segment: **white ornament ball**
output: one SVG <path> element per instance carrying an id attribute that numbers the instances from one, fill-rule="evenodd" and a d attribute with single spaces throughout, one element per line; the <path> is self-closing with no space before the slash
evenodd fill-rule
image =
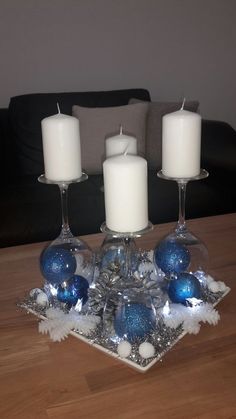
<path id="1" fill-rule="evenodd" d="M 37 295 L 43 292 L 42 290 L 38 288 L 35 288 L 31 290 L 30 291 L 29 293 L 30 297 L 35 298 L 37 297 Z"/>
<path id="2" fill-rule="evenodd" d="M 43 307 L 47 306 L 48 302 L 48 298 L 46 294 L 43 292 L 42 292 L 38 294 L 36 298 L 36 303 L 41 306 Z"/>
<path id="3" fill-rule="evenodd" d="M 209 275 L 207 275 L 206 278 L 207 283 L 209 284 L 211 282 L 215 282 L 213 277 Z"/>
<path id="4" fill-rule="evenodd" d="M 227 288 L 224 282 L 222 281 L 218 281 L 218 285 L 219 291 L 224 292 Z"/>
<path id="5" fill-rule="evenodd" d="M 140 344 L 139 349 L 139 353 L 142 358 L 146 359 L 154 356 L 155 352 L 155 348 L 154 347 L 151 343 L 147 342 L 144 342 Z"/>
<path id="6" fill-rule="evenodd" d="M 121 358 L 127 358 L 131 353 L 132 347 L 130 343 L 126 341 L 121 341 L 118 346 L 117 350 L 118 354 Z"/>
<path id="7" fill-rule="evenodd" d="M 210 290 L 211 291 L 214 293 L 221 291 L 219 290 L 219 286 L 217 282 L 215 281 L 213 281 L 209 283 L 208 286 L 208 287 Z"/>

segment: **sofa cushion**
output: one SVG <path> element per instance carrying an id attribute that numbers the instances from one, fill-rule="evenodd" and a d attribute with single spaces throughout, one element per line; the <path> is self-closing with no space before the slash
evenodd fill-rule
<path id="1" fill-rule="evenodd" d="M 132 104 L 118 107 L 98 108 L 87 108 L 75 105 L 73 107 L 72 114 L 79 119 L 80 123 L 81 148 L 82 158 L 82 168 L 89 174 L 102 173 L 102 163 L 105 158 L 105 138 L 119 134 L 120 126 L 122 125 L 124 133 L 136 137 L 137 141 L 138 154 L 145 155 L 145 143 L 146 121 L 148 107 L 148 103 L 143 102 L 143 103 Z"/>
<path id="2" fill-rule="evenodd" d="M 11 170 L 12 175 L 41 175 L 44 171 L 41 130 L 41 120 L 46 117 L 57 113 L 57 104 L 58 102 L 62 113 L 71 115 L 72 111 L 72 106 L 75 104 L 88 107 L 101 107 L 120 106 L 128 104 L 130 98 L 134 97 L 142 100 L 149 101 L 150 97 L 149 92 L 144 89 L 123 89 L 123 90 L 88 92 L 47 93 L 29 94 L 18 96 L 11 98 L 9 109 L 9 113 L 11 145 L 10 148 L 12 151 L 9 155 L 9 162 L 5 164 L 10 166 L 16 171 Z M 13 161 L 13 152 L 14 154 L 14 164 Z"/>
<path id="3" fill-rule="evenodd" d="M 157 169 L 161 169 L 162 155 L 162 117 L 167 114 L 178 110 L 181 108 L 182 102 L 150 102 L 149 105 L 146 128 L 146 157 L 150 168 Z M 185 109 L 193 112 L 197 112 L 199 106 L 199 102 L 195 101 L 186 101 L 184 107 Z M 137 103 L 141 101 L 135 99 L 131 99 L 129 103 Z"/>

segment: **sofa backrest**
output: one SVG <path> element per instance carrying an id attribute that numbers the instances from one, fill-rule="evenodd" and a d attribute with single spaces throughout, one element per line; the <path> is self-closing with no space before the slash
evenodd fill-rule
<path id="1" fill-rule="evenodd" d="M 41 120 L 46 117 L 57 113 L 57 104 L 58 102 L 62 113 L 72 115 L 72 105 L 78 105 L 86 107 L 107 107 L 127 105 L 131 98 L 135 98 L 146 101 L 150 101 L 150 96 L 148 91 L 144 89 L 125 89 L 121 90 L 95 92 L 47 93 L 29 94 L 12 97 L 10 101 L 9 110 L 9 127 L 10 135 L 7 139 L 7 150 L 5 162 L 6 169 L 10 163 L 12 166 L 11 175 L 41 175 L 44 171 L 41 130 Z"/>
<path id="2" fill-rule="evenodd" d="M 1 108 L 0 111 L 0 173 L 1 179 L 5 181 L 6 178 L 8 174 L 7 173 L 9 169 L 8 168 L 6 164 L 6 160 L 9 154 L 8 149 L 9 140 L 8 142 L 7 138 L 9 138 L 8 131 L 8 109 L 6 108 Z"/>

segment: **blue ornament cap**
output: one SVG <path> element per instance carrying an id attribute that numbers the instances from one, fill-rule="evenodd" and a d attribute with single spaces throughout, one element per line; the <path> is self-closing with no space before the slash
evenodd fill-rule
<path id="1" fill-rule="evenodd" d="M 176 278 L 170 281 L 168 292 L 169 297 L 173 303 L 180 303 L 186 305 L 188 305 L 187 299 L 190 298 L 195 298 L 200 299 L 201 297 L 201 286 L 199 280 L 192 274 L 184 272 L 185 273 L 182 273 L 178 274 Z"/>
<path id="2" fill-rule="evenodd" d="M 67 280 L 72 277 L 75 272 L 77 264 L 76 259 L 72 252 L 65 248 L 57 246 L 50 246 L 43 251 L 40 258 L 40 266 L 42 274 L 47 281 L 48 282 L 53 285 L 57 285 Z"/>
<path id="3" fill-rule="evenodd" d="M 78 300 L 81 300 L 83 306 L 87 302 L 88 298 L 88 294 L 89 284 L 87 280 L 83 277 L 79 275 L 74 275 L 72 278 L 65 282 L 65 284 L 63 283 L 58 287 L 57 292 L 57 298 L 60 302 L 66 303 L 70 306 L 73 306 L 77 304 Z"/>
<path id="4" fill-rule="evenodd" d="M 164 273 L 168 275 L 172 273 L 179 273 L 185 271 L 188 267 L 190 263 L 190 253 L 188 249 L 183 245 L 175 241 L 162 240 L 154 251 L 154 260 L 156 264 Z"/>
<path id="5" fill-rule="evenodd" d="M 144 339 L 146 335 L 151 333 L 155 327 L 156 321 L 154 312 L 152 309 L 141 303 L 127 303 L 120 306 L 117 310 L 114 320 L 114 327 L 116 334 L 120 337 L 125 337 L 129 342 L 133 342 L 138 339 Z"/>

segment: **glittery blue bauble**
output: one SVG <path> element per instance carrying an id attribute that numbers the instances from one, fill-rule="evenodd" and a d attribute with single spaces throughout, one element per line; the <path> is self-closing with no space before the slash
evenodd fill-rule
<path id="1" fill-rule="evenodd" d="M 45 249 L 42 254 L 40 260 L 40 265 L 42 273 L 46 280 L 50 283 L 54 285 L 59 284 L 68 279 L 75 273 L 76 267 L 76 261 L 75 257 L 68 249 L 62 248 L 58 246 L 52 246 Z"/>
<path id="2" fill-rule="evenodd" d="M 76 304 L 78 300 L 82 300 L 82 305 L 84 305 L 88 299 L 88 292 L 89 284 L 87 280 L 83 277 L 78 275 L 75 275 L 64 284 L 59 285 L 58 289 L 57 290 L 57 299 L 62 302 L 72 306 Z"/>
<path id="3" fill-rule="evenodd" d="M 128 341 L 132 342 L 138 339 L 142 339 L 154 329 L 155 325 L 155 316 L 153 310 L 141 303 L 127 303 L 118 308 L 116 313 L 114 321 L 114 326 L 116 334 L 120 337 L 126 337 Z"/>
<path id="4" fill-rule="evenodd" d="M 165 240 L 158 245 L 154 251 L 154 255 L 155 261 L 158 267 L 166 274 L 175 273 L 179 273 L 185 271 L 188 267 L 190 263 L 190 253 L 188 249 L 184 246 L 177 242 Z"/>
<path id="5" fill-rule="evenodd" d="M 185 305 L 187 305 L 187 303 L 186 299 L 196 297 L 194 298 L 200 299 L 201 297 L 201 288 L 199 280 L 192 274 L 188 273 L 179 273 L 176 278 L 171 281 L 169 286 L 168 293 L 169 296 L 172 302 L 177 303 L 181 303 Z"/>

